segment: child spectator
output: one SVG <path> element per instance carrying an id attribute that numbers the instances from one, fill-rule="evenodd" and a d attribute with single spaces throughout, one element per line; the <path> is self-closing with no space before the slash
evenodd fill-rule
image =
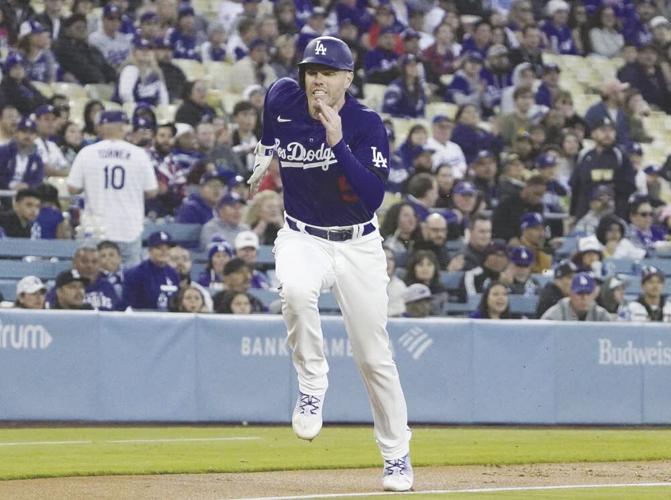
<path id="1" fill-rule="evenodd" d="M 33 227 L 39 213 L 41 204 L 40 195 L 35 189 L 23 188 L 18 191 L 15 196 L 12 210 L 0 214 L 0 228 L 2 228 L 5 237 L 24 238 L 30 238 L 35 239 Z"/>
<path id="2" fill-rule="evenodd" d="M 176 304 L 174 308 L 175 312 L 196 313 L 206 313 L 211 312 L 207 307 L 204 297 L 200 289 L 192 285 L 190 285 L 183 288 L 181 288 L 176 297 Z"/>

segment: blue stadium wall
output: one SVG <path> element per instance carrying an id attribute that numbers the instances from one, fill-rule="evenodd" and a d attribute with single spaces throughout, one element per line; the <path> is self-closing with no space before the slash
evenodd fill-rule
<path id="1" fill-rule="evenodd" d="M 1 310 L 0 315 L 0 420 L 166 421 L 171 422 L 217 421 L 222 422 L 289 422 L 297 387 L 281 317 L 265 316 L 242 317 L 177 314 L 144 314 Z M 540 321 L 478 321 L 451 319 L 408 320 L 396 319 L 389 321 L 389 331 L 408 404 L 410 421 L 418 423 L 608 424 L 671 424 L 671 329 L 668 325 L 559 323 Z M 369 405 L 356 369 L 340 317 L 324 317 L 323 322 L 330 369 L 330 387 L 324 407 L 326 422 L 367 422 L 372 419 Z"/>

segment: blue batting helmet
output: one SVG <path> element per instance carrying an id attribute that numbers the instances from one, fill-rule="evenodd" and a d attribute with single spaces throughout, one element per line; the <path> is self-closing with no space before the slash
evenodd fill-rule
<path id="1" fill-rule="evenodd" d="M 337 38 L 329 36 L 321 36 L 310 41 L 303 51 L 303 59 L 298 63 L 300 76 L 299 80 L 301 85 L 304 86 L 303 74 L 305 65 L 310 64 L 318 64 L 341 70 L 349 71 L 353 71 L 354 65 L 352 53 L 346 43 Z"/>

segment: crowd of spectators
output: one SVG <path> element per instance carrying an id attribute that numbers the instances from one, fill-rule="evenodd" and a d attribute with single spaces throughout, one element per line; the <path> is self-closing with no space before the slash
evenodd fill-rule
<path id="1" fill-rule="evenodd" d="M 176 245 L 167 231 L 150 235 L 147 256 L 139 265 L 125 268 L 113 241 L 84 245 L 73 257 L 73 270 L 60 275 L 50 293 L 36 277 L 27 277 L 17 285 L 17 306 L 62 308 L 137 309 L 240 313 L 264 311 L 269 307 L 248 291 L 270 289 L 277 284 L 255 264 L 258 246 L 271 244 L 283 223 L 280 168 L 277 159 L 251 201 L 245 183 L 253 166 L 253 150 L 260 135 L 264 93 L 277 77 L 297 78 L 296 64 L 309 40 L 328 33 L 346 40 L 356 60 L 351 94 L 370 103 L 373 84 L 385 86 L 379 104 L 390 142 L 388 195 L 378 218 L 387 254 L 391 316 L 443 315 L 450 305 L 478 297 L 472 318 L 511 318 L 510 296 L 538 296 L 538 310 L 526 317 L 590 320 L 623 319 L 671 320 L 671 304 L 663 293 L 665 275 L 644 261 L 671 250 L 671 161 L 647 164 L 642 145 L 658 139 L 645 125 L 647 115 L 671 112 L 671 11 L 666 2 L 651 0 L 544 2 L 534 0 L 314 1 L 221 1 L 216 12 L 199 10 L 202 3 L 175 0 L 137 1 L 45 0 L 42 13 L 25 0 L 7 0 L 0 9 L 0 49 L 4 55 L 0 91 L 0 189 L 16 194 L 0 216 L 0 236 L 32 238 L 82 238 L 77 197 L 64 208 L 49 181 L 67 176 L 78 151 L 101 138 L 100 112 L 121 105 L 133 110 L 126 140 L 148 151 L 158 183 L 158 195 L 146 204 L 147 219 L 201 224 L 200 251 L 207 253 L 207 264 L 200 276 L 191 276 L 191 250 Z M 556 56 L 573 56 L 577 68 L 599 57 L 621 61 L 615 78 L 605 77 L 594 90 L 601 98 L 579 113 Z M 209 97 L 217 81 L 185 74 L 183 60 L 229 65 L 225 88 L 239 98 L 229 109 Z M 93 99 L 76 108 L 67 95 L 41 93 L 54 82 L 109 85 L 111 101 Z M 608 259 L 640 260 L 641 296 L 627 303 L 624 282 L 603 263 Z M 578 241 L 569 260 L 558 259 L 557 251 L 569 235 Z M 449 103 L 453 112 L 426 114 L 431 103 Z M 173 105 L 173 119 L 161 119 L 160 109 Z M 459 278 L 456 283 L 445 282 L 445 273 Z"/>

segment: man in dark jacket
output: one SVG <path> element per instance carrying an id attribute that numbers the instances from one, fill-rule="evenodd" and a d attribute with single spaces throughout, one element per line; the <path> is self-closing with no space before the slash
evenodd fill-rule
<path id="1" fill-rule="evenodd" d="M 6 145 L 0 147 L 0 189 L 20 190 L 29 187 L 35 187 L 43 182 L 44 175 L 44 166 L 41 158 L 37 151 L 34 143 L 36 136 L 36 125 L 34 120 L 28 117 L 24 117 L 20 120 L 15 133 L 15 138 Z"/>
<path id="2" fill-rule="evenodd" d="M 639 90 L 645 101 L 654 106 L 667 113 L 671 113 L 671 93 L 668 88 L 668 83 L 665 77 L 659 62 L 659 55 L 656 48 L 652 45 L 645 45 L 639 48 L 636 62 L 630 63 L 626 65 L 619 71 L 617 76 L 621 81 L 629 83 L 633 87 Z"/>
<path id="3" fill-rule="evenodd" d="M 46 103 L 46 99 L 30 81 L 27 77 L 25 65 L 26 63 L 24 56 L 17 52 L 11 52 L 7 57 L 3 66 L 3 77 L 0 86 L 0 90 L 1 100 L 3 104 L 8 104 L 16 107 L 22 114 L 27 115 L 40 105 Z"/>
<path id="4" fill-rule="evenodd" d="M 156 59 L 164 77 L 169 96 L 171 102 L 182 98 L 187 83 L 187 79 L 183 71 L 176 65 L 172 63 L 172 48 L 167 38 L 160 37 L 154 40 L 154 47 Z"/>
<path id="5" fill-rule="evenodd" d="M 513 194 L 501 202 L 494 210 L 492 219 L 493 235 L 496 238 L 500 238 L 510 243 L 511 239 L 520 237 L 521 219 L 523 214 L 532 212 L 543 213 L 543 208 L 542 199 L 546 191 L 546 182 L 545 178 L 539 175 L 534 175 L 527 180 L 525 186 L 519 194 Z"/>
<path id="6" fill-rule="evenodd" d="M 138 265 L 129 269 L 125 272 L 123 290 L 124 300 L 132 309 L 143 310 L 152 310 L 167 311 L 171 301 L 171 297 L 178 292 L 180 279 L 176 270 L 169 266 L 169 250 L 173 243 L 172 237 L 163 231 L 151 233 L 148 239 L 149 257 Z"/>
<path id="7" fill-rule="evenodd" d="M 75 78 L 80 84 L 107 83 L 117 82 L 117 73 L 112 66 L 108 64 L 100 50 L 88 43 L 87 38 L 88 34 L 86 17 L 81 14 L 73 14 L 63 22 L 63 32 L 54 46 L 54 53 L 65 74 Z"/>
<path id="8" fill-rule="evenodd" d="M 592 138 L 595 142 L 595 147 L 580 155 L 576 166 L 573 171 L 569 182 L 572 192 L 570 214 L 577 219 L 581 218 L 590 210 L 590 201 L 593 190 L 599 185 L 611 186 L 615 194 L 615 212 L 622 217 L 626 217 L 627 213 L 629 196 L 636 190 L 635 181 L 636 173 L 629 159 L 615 144 L 616 133 L 613 121 L 608 117 L 604 117 L 602 121 L 592 130 Z"/>
<path id="9" fill-rule="evenodd" d="M 89 283 L 88 279 L 80 275 L 76 269 L 61 272 L 56 278 L 54 286 L 56 298 L 54 303 L 47 308 L 52 309 L 87 310 L 93 310 L 92 306 L 84 301 L 85 295 L 85 288 Z"/>
<path id="10" fill-rule="evenodd" d="M 40 200 L 39 192 L 33 189 L 22 189 L 15 195 L 14 206 L 11 211 L 0 213 L 0 230 L 6 237 L 23 238 L 31 238 L 33 224 L 39 214 L 41 201 Z"/>
<path id="11" fill-rule="evenodd" d="M 539 294 L 539 299 L 536 311 L 536 318 L 540 318 L 544 312 L 557 303 L 563 298 L 568 296 L 570 291 L 571 282 L 575 273 L 577 272 L 577 268 L 574 263 L 569 260 L 563 260 L 554 268 L 554 277 L 553 281 L 547 283 L 541 290 Z"/>

